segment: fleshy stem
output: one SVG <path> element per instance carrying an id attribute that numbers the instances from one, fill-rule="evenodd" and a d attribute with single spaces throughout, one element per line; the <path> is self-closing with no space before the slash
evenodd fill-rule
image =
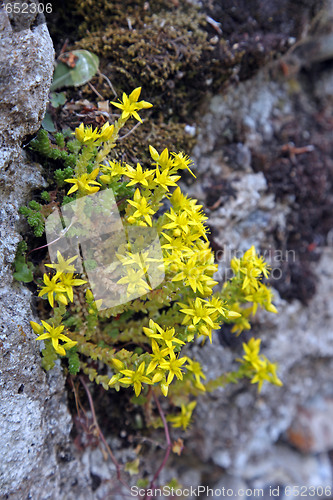
<path id="1" fill-rule="evenodd" d="M 129 485 L 122 479 L 121 474 L 121 467 L 115 456 L 107 443 L 105 438 L 101 430 L 97 421 L 95 410 L 91 394 L 87 385 L 84 380 L 82 376 L 79 376 L 79 379 L 85 390 L 87 395 L 92 415 L 93 421 L 93 425 L 96 430 L 98 435 L 102 441 L 112 461 L 116 468 L 117 479 L 126 489 L 130 489 Z"/>
<path id="2" fill-rule="evenodd" d="M 172 447 L 169 431 L 168 425 L 165 416 L 155 392 L 151 389 L 152 394 L 157 408 L 163 423 L 165 435 L 167 443 L 167 446 L 164 458 L 160 466 L 155 473 L 151 481 L 148 489 L 152 491 L 155 487 L 155 482 L 161 472 L 165 466 L 169 457 Z M 144 500 L 150 500 L 154 497 L 146 493 Z"/>
<path id="3" fill-rule="evenodd" d="M 93 142 L 84 146 L 83 145 L 83 150 L 79 157 L 75 167 L 75 173 L 76 177 L 79 177 L 86 173 L 88 164 L 94 153 L 94 151 L 96 147 L 94 143 Z"/>
<path id="4" fill-rule="evenodd" d="M 129 117 L 125 119 L 120 118 L 114 123 L 114 132 L 113 130 L 112 137 L 106 142 L 105 142 L 102 150 L 98 152 L 96 159 L 96 164 L 100 164 L 108 155 L 113 148 L 114 148 L 116 144 L 115 144 L 118 138 L 118 133 L 120 129 L 124 126 Z"/>

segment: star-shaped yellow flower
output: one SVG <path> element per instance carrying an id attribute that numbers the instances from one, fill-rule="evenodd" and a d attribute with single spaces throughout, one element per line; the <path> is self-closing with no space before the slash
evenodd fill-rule
<path id="1" fill-rule="evenodd" d="M 73 302 L 73 286 L 79 286 L 84 284 L 88 282 L 87 281 L 80 279 L 75 278 L 73 277 L 73 273 L 65 273 L 67 274 L 62 274 L 59 279 L 62 286 L 63 286 L 70 301 Z"/>
<path id="2" fill-rule="evenodd" d="M 170 359 L 168 360 L 164 359 L 160 364 L 160 368 L 164 370 L 168 370 L 169 372 L 167 379 L 167 385 L 170 385 L 174 377 L 176 376 L 176 378 L 181 380 L 183 379 L 183 375 L 181 369 L 182 365 L 187 361 L 186 357 L 181 358 L 177 358 L 174 352 L 172 350 L 170 353 Z"/>
<path id="3" fill-rule="evenodd" d="M 126 376 L 117 381 L 126 384 L 133 385 L 134 387 L 135 395 L 138 397 L 141 392 L 142 388 L 142 383 L 151 384 L 151 380 L 144 374 L 145 370 L 145 362 L 143 361 L 140 365 L 135 371 L 127 369 L 121 371 L 121 373 Z"/>
<path id="4" fill-rule="evenodd" d="M 95 180 L 99 172 L 99 168 L 95 168 L 90 174 L 86 173 L 77 178 L 69 179 L 65 179 L 65 182 L 69 183 L 74 184 L 70 189 L 67 194 L 68 195 L 72 194 L 78 190 L 80 194 L 92 194 L 97 192 L 100 188 L 101 184 Z"/>
<path id="5" fill-rule="evenodd" d="M 62 325 L 56 327 L 42 320 L 41 322 L 44 327 L 32 321 L 30 322 L 31 326 L 35 333 L 39 334 L 36 340 L 40 340 L 51 339 L 54 350 L 59 354 L 63 356 L 66 355 L 66 349 L 68 350 L 78 343 L 72 340 L 68 337 L 62 333 L 65 327 Z M 60 345 L 59 342 L 60 340 L 66 343 L 64 345 Z M 47 332 L 40 334 L 45 329 Z"/>
<path id="6" fill-rule="evenodd" d="M 56 271 L 58 275 L 64 273 L 71 273 L 75 272 L 75 266 L 70 264 L 79 257 L 77 255 L 66 260 L 63 258 L 59 250 L 57 252 L 57 257 L 58 263 L 54 264 L 45 264 L 46 267 L 49 267 L 55 270 L 57 270 Z"/>
<path id="7" fill-rule="evenodd" d="M 167 420 L 172 423 L 173 427 L 183 427 L 184 431 L 187 428 L 190 423 L 192 415 L 192 413 L 196 405 L 196 401 L 194 401 L 186 405 L 182 404 L 181 407 L 181 412 L 179 415 L 173 416 L 169 416 L 168 415 Z"/>
<path id="8" fill-rule="evenodd" d="M 137 111 L 143 109 L 147 109 L 153 106 L 148 102 L 143 100 L 139 102 L 138 101 L 141 91 L 141 87 L 138 87 L 132 91 L 132 92 L 128 97 L 126 93 L 123 93 L 122 100 L 120 103 L 112 102 L 110 103 L 122 110 L 121 118 L 124 120 L 132 116 L 140 122 L 143 123 Z"/>
<path id="9" fill-rule="evenodd" d="M 130 204 L 137 209 L 133 214 L 132 217 L 136 218 L 143 217 L 149 226 L 152 226 L 152 220 L 151 216 L 155 213 L 153 209 L 151 209 L 146 198 L 142 196 L 141 195 L 139 189 L 137 189 L 134 194 L 133 201 L 129 199 L 127 200 L 129 204 Z"/>
<path id="10" fill-rule="evenodd" d="M 137 165 L 136 169 L 127 164 L 126 165 L 127 170 L 126 171 L 125 175 L 131 179 L 133 179 L 126 185 L 129 186 L 134 185 L 138 183 L 148 187 L 148 183 L 147 179 L 152 176 L 153 172 L 154 171 L 147 171 L 143 172 L 142 168 L 139 162 Z"/>
<path id="11" fill-rule="evenodd" d="M 39 292 L 38 296 L 41 297 L 47 294 L 48 296 L 48 300 L 51 306 L 54 307 L 54 294 L 56 294 L 56 299 L 65 304 L 67 304 L 67 300 L 61 300 L 64 292 L 66 292 L 65 288 L 58 280 L 58 275 L 53 276 L 50 280 L 48 275 L 44 273 L 43 279 L 45 286 L 41 288 L 40 292 Z"/>

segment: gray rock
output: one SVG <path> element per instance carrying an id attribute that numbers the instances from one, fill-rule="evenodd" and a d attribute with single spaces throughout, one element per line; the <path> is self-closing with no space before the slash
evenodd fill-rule
<path id="1" fill-rule="evenodd" d="M 68 411 L 63 376 L 58 367 L 46 376 L 41 367 L 39 349 L 29 324 L 33 316 L 30 305 L 31 293 L 27 288 L 13 279 L 12 267 L 17 245 L 21 238 L 18 209 L 30 199 L 32 190 L 44 186 L 40 166 L 28 160 L 21 146 L 23 140 L 38 130 L 45 111 L 53 71 L 54 49 L 45 24 L 36 22 L 35 18 L 30 19 L 27 26 L 18 25 L 20 18 L 12 19 L 12 26 L 4 11 L 0 9 L 0 74 L 1 90 L 0 113 L 0 194 L 1 203 L 0 214 L 0 294 L 1 312 L 0 345 L 1 352 L 0 363 L 0 416 L 1 420 L 0 435 L 1 460 L 0 467 L 0 485 L 1 497 L 16 500 L 25 498 L 46 499 L 72 498 L 65 492 L 70 490 L 76 477 L 80 477 L 81 489 L 89 488 L 90 477 L 80 474 L 72 453 L 67 451 L 69 434 L 71 429 L 71 418 Z"/>

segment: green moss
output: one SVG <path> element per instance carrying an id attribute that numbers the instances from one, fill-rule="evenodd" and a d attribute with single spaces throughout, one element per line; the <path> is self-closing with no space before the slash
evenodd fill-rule
<path id="1" fill-rule="evenodd" d="M 203 29 L 205 22 L 204 17 L 198 14 L 197 9 L 191 9 L 172 11 L 165 10 L 157 14 L 144 15 L 142 20 L 137 14 L 132 20 L 132 29 L 129 29 L 128 20 L 132 18 L 126 12 L 122 11 L 123 18 L 118 21 L 118 16 L 109 16 L 110 22 L 106 27 L 100 23 L 97 30 L 84 37 L 76 43 L 77 47 L 90 50 L 97 54 L 101 59 L 101 69 L 111 80 L 116 90 L 123 89 L 127 91 L 140 85 L 144 88 L 148 98 L 154 95 L 154 104 L 166 117 L 171 116 L 186 117 L 191 109 L 198 103 L 199 93 L 207 89 L 204 82 L 206 78 L 207 54 L 212 48 L 207 39 L 207 34 Z M 102 86 L 103 91 L 102 95 L 107 98 L 114 99 L 113 93 L 101 76 L 97 83 L 98 87 Z"/>
<path id="2" fill-rule="evenodd" d="M 209 38 L 206 18 L 197 7 L 186 2 L 182 2 L 176 7 L 174 1 L 160 0 L 148 3 L 143 0 L 70 0 L 71 17 L 77 20 L 75 43 L 73 47 L 89 50 L 97 54 L 100 59 L 100 70 L 111 82 L 119 97 L 123 91 L 128 93 L 138 86 L 142 87 L 142 98 L 154 103 L 154 107 L 146 115 L 146 123 L 126 139 L 126 150 L 120 147 L 119 155 L 124 153 L 128 161 L 145 155 L 144 151 L 138 149 L 137 144 L 154 143 L 157 149 L 190 150 L 194 143 L 193 139 L 184 133 L 184 126 L 194 119 L 208 92 L 218 90 L 233 77 L 235 68 L 240 64 L 244 55 L 244 48 L 235 44 L 231 47 L 229 41 L 219 37 Z M 100 95 L 106 100 L 115 101 L 113 89 L 100 73 L 91 82 Z M 85 85 L 80 93 L 80 98 L 84 97 L 91 101 L 96 101 L 96 93 L 89 85 Z M 69 89 L 66 98 L 77 100 L 77 89 Z M 73 124 L 66 122 L 72 129 L 78 124 L 73 115 Z M 64 26 L 68 25 L 70 19 L 64 18 Z M 70 35 L 74 37 L 72 29 Z"/>
<path id="3" fill-rule="evenodd" d="M 148 163 L 151 159 L 148 147 L 149 144 L 153 145 L 160 153 L 166 146 L 169 150 L 180 151 L 184 151 L 191 150 L 196 140 L 184 131 L 185 124 L 181 123 L 175 123 L 171 121 L 168 123 L 162 121 L 152 120 L 146 120 L 143 124 L 138 127 L 129 134 L 124 141 L 120 140 L 117 145 L 117 150 L 113 150 L 116 159 L 130 162 L 131 164 L 139 161 L 143 163 L 147 161 Z M 124 135 L 128 132 L 124 131 Z"/>

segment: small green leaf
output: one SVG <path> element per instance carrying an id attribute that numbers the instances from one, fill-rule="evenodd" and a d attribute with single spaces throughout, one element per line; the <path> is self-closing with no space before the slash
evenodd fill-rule
<path id="1" fill-rule="evenodd" d="M 26 245 L 25 242 L 21 242 L 18 246 L 16 255 L 14 263 L 15 269 L 13 276 L 17 281 L 21 281 L 25 283 L 29 283 L 29 282 L 33 281 L 33 271 L 34 265 L 30 262 L 26 262 L 24 253 L 26 249 Z"/>
<path id="2" fill-rule="evenodd" d="M 19 271 L 17 271 L 13 274 L 14 278 L 18 281 L 21 281 L 25 283 L 29 283 L 29 282 L 33 281 L 33 274 L 32 269 L 33 267 L 31 263 L 27 264 L 23 263 L 22 265 L 18 266 Z"/>
<path id="3" fill-rule="evenodd" d="M 53 82 L 50 89 L 53 91 L 63 87 L 74 86 L 80 86 L 88 82 L 97 72 L 99 65 L 99 60 L 98 56 L 86 50 L 75 50 L 71 53 L 78 57 L 74 68 L 70 68 L 65 64 L 61 62 L 57 62 L 53 77 Z"/>
<path id="4" fill-rule="evenodd" d="M 51 92 L 50 95 L 50 99 L 52 107 L 56 108 L 61 106 L 65 104 L 66 100 L 66 96 L 65 92 L 55 93 L 57 92 Z"/>
<path id="5" fill-rule="evenodd" d="M 148 478 L 144 479 L 143 480 L 142 478 L 137 480 L 137 486 L 140 488 L 144 488 L 148 487 L 149 483 L 149 479 Z"/>
<path id="6" fill-rule="evenodd" d="M 42 122 L 42 126 L 46 131 L 51 132 L 55 132 L 56 130 L 51 116 L 49 112 L 46 112 L 44 118 Z"/>

